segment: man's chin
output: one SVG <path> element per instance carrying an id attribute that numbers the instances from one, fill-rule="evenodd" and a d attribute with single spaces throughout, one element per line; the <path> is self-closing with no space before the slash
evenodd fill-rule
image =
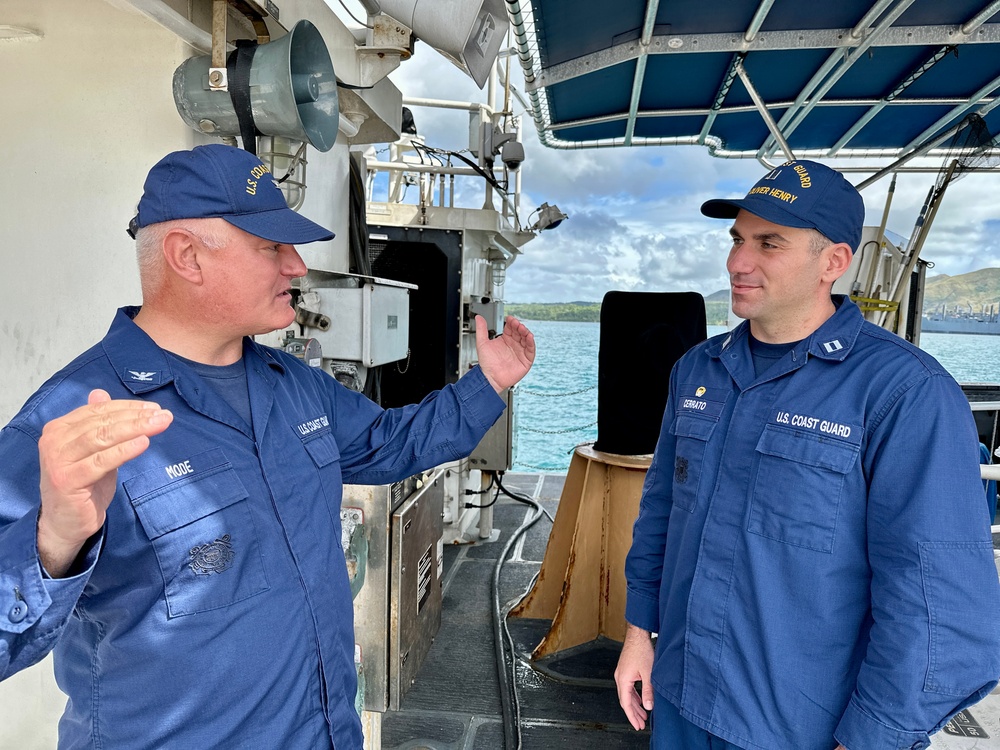
<path id="1" fill-rule="evenodd" d="M 293 310 L 289 309 L 289 315 L 283 318 L 285 322 L 278 322 L 282 319 L 277 318 L 266 325 L 262 325 L 256 330 L 249 335 L 254 336 L 263 335 L 286 330 L 291 327 L 295 320 L 295 315 Z"/>
<path id="2" fill-rule="evenodd" d="M 752 306 L 746 302 L 739 300 L 734 297 L 732 302 L 731 309 L 734 315 L 743 319 L 748 319 L 752 313 Z"/>

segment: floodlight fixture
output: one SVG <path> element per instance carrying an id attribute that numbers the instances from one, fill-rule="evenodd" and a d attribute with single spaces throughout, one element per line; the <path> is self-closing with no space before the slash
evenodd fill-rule
<path id="1" fill-rule="evenodd" d="M 484 87 L 510 25 L 504 0 L 379 0 L 366 6 L 368 10 L 377 7 L 384 13 L 409 27 L 417 37 L 439 52 L 472 77 L 480 89 Z"/>
<path id="2" fill-rule="evenodd" d="M 536 221 L 530 228 L 531 231 L 541 231 L 553 229 L 560 225 L 569 216 L 554 205 L 550 206 L 547 202 L 543 202 L 538 210 L 538 217 Z"/>

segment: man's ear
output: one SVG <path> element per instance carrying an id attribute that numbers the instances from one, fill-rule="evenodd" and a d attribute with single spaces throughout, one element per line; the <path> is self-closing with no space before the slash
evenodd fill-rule
<path id="1" fill-rule="evenodd" d="M 167 266 L 178 276 L 191 283 L 199 285 L 204 281 L 201 267 L 199 263 L 199 253 L 202 248 L 193 235 L 183 229 L 173 229 L 166 234 L 163 241 L 163 253 Z"/>
<path id="2" fill-rule="evenodd" d="M 822 279 L 832 284 L 844 274 L 850 268 L 853 258 L 853 253 L 849 245 L 845 243 L 835 243 L 824 250 L 825 262 Z"/>

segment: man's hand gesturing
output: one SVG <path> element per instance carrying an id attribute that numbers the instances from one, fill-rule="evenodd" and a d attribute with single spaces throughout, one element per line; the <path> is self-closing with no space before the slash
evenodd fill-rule
<path id="1" fill-rule="evenodd" d="M 103 527 L 107 508 L 115 493 L 118 468 L 144 451 L 149 445 L 149 438 L 166 430 L 174 417 L 154 403 L 136 400 L 114 400 L 102 389 L 89 393 L 88 404 L 46 424 L 39 442 L 41 506 L 38 525 L 38 548 L 42 564 L 51 577 L 61 577 L 66 575 L 86 541 Z"/>

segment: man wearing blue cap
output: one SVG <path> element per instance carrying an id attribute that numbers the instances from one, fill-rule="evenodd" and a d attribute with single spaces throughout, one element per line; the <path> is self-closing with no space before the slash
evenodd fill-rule
<path id="1" fill-rule="evenodd" d="M 339 512 L 343 482 L 386 484 L 469 453 L 505 407 L 497 393 L 524 377 L 534 357 L 533 336 L 511 317 L 502 335 L 491 341 L 477 325 L 478 367 L 416 406 L 385 410 L 287 353 L 256 344 L 251 337 L 292 324 L 291 281 L 307 272 L 294 244 L 332 239 L 333 233 L 290 210 L 264 164 L 246 151 L 214 144 L 171 154 L 151 169 L 130 232 L 136 238 L 144 305 L 119 310 L 105 339 L 48 380 L 0 435 L 0 679 L 30 665 L 54 649 L 57 682 L 69 698 L 60 726 L 60 748 L 362 748 L 362 731 L 356 710 L 352 597 L 341 544 Z"/>
<path id="2" fill-rule="evenodd" d="M 622 706 L 636 730 L 651 722 L 653 749 L 880 750 L 925 748 L 951 716 L 990 693 L 1000 676 L 1000 592 L 978 464 L 978 439 L 968 403 L 957 384 L 932 357 L 864 319 L 852 301 L 830 292 L 860 243 L 864 212 L 861 196 L 839 173 L 813 161 L 791 161 L 771 171 L 741 200 L 710 200 L 701 207 L 706 216 L 733 220 L 728 261 L 734 311 L 745 323 L 690 350 L 674 366 L 661 434 L 648 472 L 626 566 L 628 631 L 615 677 Z"/>

